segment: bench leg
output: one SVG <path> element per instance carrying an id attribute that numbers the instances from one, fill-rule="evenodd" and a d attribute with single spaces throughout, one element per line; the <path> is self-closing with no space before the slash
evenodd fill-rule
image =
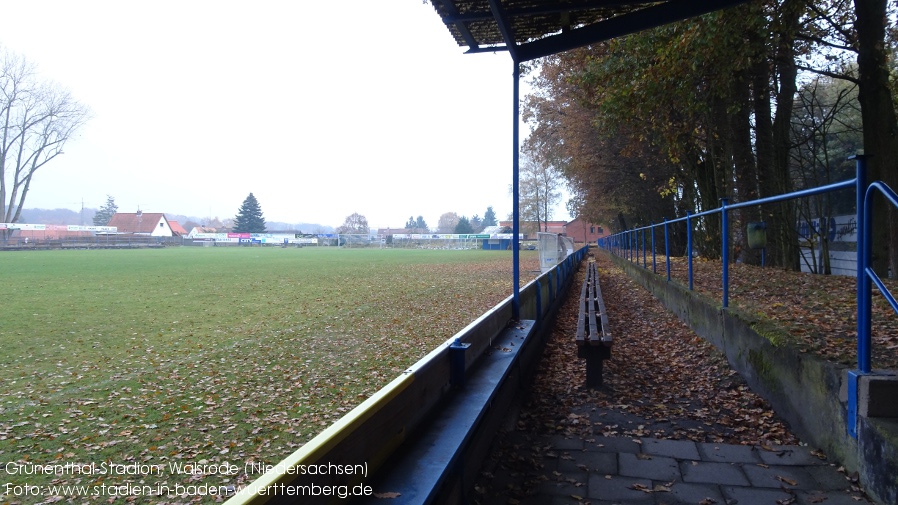
<path id="1" fill-rule="evenodd" d="M 602 374 L 603 368 L 603 364 L 605 357 L 602 348 L 591 346 L 585 346 L 586 370 L 586 386 L 589 388 L 600 388 L 603 383 Z"/>

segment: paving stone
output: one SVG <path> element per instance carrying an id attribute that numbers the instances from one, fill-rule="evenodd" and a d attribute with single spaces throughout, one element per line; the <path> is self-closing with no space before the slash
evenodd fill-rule
<path id="1" fill-rule="evenodd" d="M 589 480 L 585 479 L 580 481 L 571 482 L 567 480 L 557 481 L 548 481 L 540 484 L 539 489 L 541 494 L 549 496 L 567 496 L 576 495 L 585 497 L 588 492 L 587 485 Z"/>
<path id="2" fill-rule="evenodd" d="M 714 462 L 697 462 L 685 461 L 680 463 L 684 482 L 740 486 L 746 486 L 750 484 L 749 480 L 742 470 L 741 466 L 737 464 Z"/>
<path id="3" fill-rule="evenodd" d="M 851 486 L 844 474 L 840 473 L 834 466 L 826 465 L 828 466 L 814 466 L 802 467 L 815 479 L 819 485 L 817 489 L 829 491 L 832 490 L 848 490 Z"/>
<path id="4" fill-rule="evenodd" d="M 634 505 L 640 503 L 654 503 L 654 499 L 650 494 L 633 488 L 634 485 L 642 486 L 650 490 L 653 485 L 651 480 L 618 476 L 608 479 L 604 476 L 593 474 L 590 478 L 588 485 L 588 498 L 611 502 L 624 502 L 628 505 Z"/>
<path id="5" fill-rule="evenodd" d="M 609 453 L 584 451 L 577 453 L 571 453 L 573 460 L 563 460 L 559 461 L 557 468 L 559 472 L 564 472 L 568 470 L 575 471 L 585 471 L 599 473 L 603 475 L 618 473 L 618 458 L 616 453 Z"/>
<path id="6" fill-rule="evenodd" d="M 820 488 L 820 484 L 803 467 L 795 466 L 770 466 L 766 468 L 756 465 L 744 465 L 743 470 L 748 477 L 752 486 L 759 487 L 783 487 L 787 489 L 799 489 L 812 490 Z"/>
<path id="7" fill-rule="evenodd" d="M 722 491 L 726 500 L 727 505 L 776 505 L 792 498 L 791 494 L 783 490 L 766 488 L 738 487 L 723 487 Z"/>
<path id="8" fill-rule="evenodd" d="M 699 443 L 697 446 L 702 460 L 706 461 L 710 461 L 734 463 L 760 463 L 762 461 L 755 447 L 750 446 L 723 444 Z"/>
<path id="9" fill-rule="evenodd" d="M 854 493 L 838 491 L 828 491 L 824 492 L 816 491 L 797 491 L 797 505 L 862 505 L 871 503 L 865 498 L 860 497 L 858 493 Z"/>
<path id="10" fill-rule="evenodd" d="M 594 438 L 594 442 L 586 442 L 583 448 L 587 451 L 622 453 L 639 453 L 642 449 L 642 445 L 629 438 L 619 437 L 603 437 L 599 436 Z"/>
<path id="11" fill-rule="evenodd" d="M 671 500 L 666 500 L 665 496 L 659 494 L 660 501 L 667 501 L 673 503 L 689 503 L 696 504 L 701 502 L 706 499 L 714 500 L 714 503 L 724 503 L 723 496 L 719 486 L 710 484 L 694 484 L 682 482 L 678 482 L 670 486 L 671 491 L 670 494 Z"/>
<path id="12" fill-rule="evenodd" d="M 666 456 L 683 460 L 697 460 L 701 459 L 695 442 L 684 440 L 677 440 L 655 439 L 643 438 L 642 441 L 643 452 L 649 454 L 661 456 Z"/>
<path id="13" fill-rule="evenodd" d="M 577 437 L 572 438 L 556 435 L 549 438 L 548 443 L 554 450 L 567 450 L 571 451 L 578 450 L 582 450 L 584 445 L 583 438 Z"/>
<path id="14" fill-rule="evenodd" d="M 634 454 L 621 453 L 618 458 L 619 468 L 619 475 L 629 477 L 635 477 L 654 480 L 665 482 L 675 481 L 681 478 L 678 462 L 672 458 L 657 456 L 645 456 L 651 459 L 643 459 Z"/>
<path id="15" fill-rule="evenodd" d="M 826 465 L 827 462 L 811 454 L 811 449 L 801 446 L 771 446 L 773 451 L 766 450 L 762 448 L 758 450 L 758 453 L 764 463 L 771 465 Z"/>

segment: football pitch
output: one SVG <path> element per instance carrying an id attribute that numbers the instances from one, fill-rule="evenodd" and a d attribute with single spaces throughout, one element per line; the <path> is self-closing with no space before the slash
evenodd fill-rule
<path id="1" fill-rule="evenodd" d="M 198 481 L 230 486 L 246 475 L 187 476 L 169 472 L 32 474 L 6 463 L 93 465 L 143 464 L 146 470 L 176 462 L 246 465 L 252 463 L 275 464 L 413 363 L 511 293 L 512 262 L 510 251 L 459 251 L 311 248 L 179 248 L 155 250 L 31 251 L 0 254 L 4 300 L 0 326 L 0 460 L 0 486 L 33 486 L 42 492 L 48 484 L 123 484 Z M 522 251 L 522 278 L 530 279 L 537 264 L 536 252 Z M 0 501 L 38 503 L 48 499 L 8 493 Z M 82 497 L 63 496 L 66 501 L 106 501 L 110 496 Z"/>

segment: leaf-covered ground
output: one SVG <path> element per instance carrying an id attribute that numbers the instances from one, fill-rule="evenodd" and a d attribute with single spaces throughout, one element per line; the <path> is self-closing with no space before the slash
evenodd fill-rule
<path id="1" fill-rule="evenodd" d="M 856 368 L 857 364 L 857 281 L 855 277 L 811 274 L 784 270 L 780 268 L 752 266 L 739 263 L 730 265 L 729 274 L 730 289 L 729 304 L 749 317 L 770 322 L 785 331 L 779 333 L 787 342 L 802 351 L 815 354 L 829 361 Z M 872 318 L 872 368 L 887 369 L 898 369 L 898 317 L 878 290 L 874 286 Z M 721 262 L 696 259 L 693 264 L 694 289 L 720 305 L 722 298 Z M 671 258 L 671 276 L 673 281 L 688 285 L 688 266 L 685 258 Z M 657 274 L 666 277 L 665 261 L 660 256 L 657 260 Z M 898 282 L 886 280 L 885 284 L 893 294 L 898 294 Z M 653 268 L 649 257 L 646 267 Z"/>
<path id="2" fill-rule="evenodd" d="M 597 257 L 602 292 L 609 315 L 609 325 L 615 339 L 611 359 L 605 362 L 602 389 L 584 388 L 585 360 L 577 359 L 574 339 L 578 309 L 574 289 L 560 311 L 527 404 L 521 413 L 519 428 L 533 430 L 553 430 L 564 433 L 613 436 L 654 437 L 743 444 L 787 444 L 797 442 L 786 425 L 775 416 L 768 403 L 749 389 L 742 378 L 729 367 L 724 356 L 712 345 L 698 337 L 683 323 L 600 253 Z M 588 412 L 603 408 L 607 422 L 590 423 Z M 575 282 L 581 282 L 585 269 L 581 269 Z"/>
<path id="3" fill-rule="evenodd" d="M 474 487 L 476 500 L 490 502 L 497 496 L 507 497 L 508 503 L 518 503 L 538 493 L 543 482 L 564 478 L 548 474 L 541 462 L 553 458 L 551 444 L 521 443 L 521 435 L 530 440 L 545 440 L 549 437 L 582 437 L 599 441 L 603 437 L 648 437 L 763 446 L 801 443 L 765 400 L 751 391 L 718 350 L 700 338 L 602 253 L 596 256 L 611 331 L 615 338 L 612 358 L 604 363 L 604 386 L 596 390 L 585 388 L 585 361 L 577 358 L 575 340 L 578 290 L 572 290 L 561 307 L 530 392 L 509 435 L 499 434 L 483 473 Z M 848 366 L 856 365 L 856 279 L 813 275 L 738 264 L 730 268 L 730 306 L 770 324 L 786 344 Z M 874 367 L 895 367 L 898 344 L 898 319 L 881 296 L 876 295 L 874 313 Z M 722 293 L 719 262 L 695 262 L 694 288 L 719 304 Z M 672 279 L 687 285 L 686 261 L 673 259 Z M 582 283 L 585 269 L 581 269 L 574 285 Z M 659 259 L 658 274 L 666 276 L 663 262 Z M 497 466 L 502 468 L 502 479 L 495 481 Z"/>
<path id="4" fill-rule="evenodd" d="M 512 276 L 511 253 L 488 251 L 396 251 L 234 248 L 228 250 L 182 248 L 157 251 L 47 251 L 0 254 L 0 271 L 4 271 L 4 313 L 0 324 L 0 485 L 69 485 L 95 486 L 189 484 L 237 487 L 253 478 L 243 471 L 247 463 L 276 464 L 449 337 L 509 295 Z M 162 475 L 93 473 L 10 474 L 5 464 L 164 465 Z M 104 491 L 96 496 L 77 496 L 71 491 L 25 496 L 0 489 L 0 504 L 126 502 Z M 172 475 L 167 466 L 175 463 L 204 465 L 237 464 L 241 471 L 234 475 Z M 140 498 L 139 503 L 169 504 L 216 500 L 190 495 Z M 526 250 L 522 278 L 538 268 L 537 255 Z"/>

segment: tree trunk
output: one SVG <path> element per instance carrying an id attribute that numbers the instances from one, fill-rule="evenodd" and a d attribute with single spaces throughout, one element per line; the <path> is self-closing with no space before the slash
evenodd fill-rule
<path id="1" fill-rule="evenodd" d="M 855 0 L 855 11 L 857 18 L 855 24 L 858 40 L 859 96 L 862 111 L 863 135 L 865 154 L 872 155 L 868 162 L 868 181 L 881 180 L 894 189 L 898 188 L 898 125 L 889 87 L 888 56 L 885 44 L 886 0 Z M 873 269 L 884 278 L 890 268 L 892 277 L 898 272 L 898 212 L 884 201 L 880 196 L 874 200 L 873 213 Z"/>
<path id="2" fill-rule="evenodd" d="M 773 174 L 779 194 L 791 192 L 793 187 L 789 172 L 791 140 L 791 120 L 797 86 L 797 67 L 795 61 L 795 35 L 798 31 L 799 21 L 803 8 L 803 2 L 796 0 L 787 0 L 782 3 L 781 32 L 776 34 L 777 40 L 775 61 L 780 87 L 777 94 L 775 118 L 773 122 Z M 800 270 L 800 263 L 796 225 L 795 202 L 787 201 L 778 204 L 780 224 L 778 228 L 780 245 L 780 261 L 782 266 L 792 270 Z"/>
<path id="3" fill-rule="evenodd" d="M 740 72 L 733 80 L 731 89 L 732 95 L 732 102 L 737 109 L 729 118 L 730 141 L 732 145 L 735 176 L 735 185 L 740 201 L 749 201 L 759 198 L 757 168 L 753 151 L 751 134 L 750 79 L 748 72 Z M 760 252 L 748 248 L 746 229 L 747 223 L 754 220 L 758 213 L 757 208 L 747 208 L 738 210 L 734 223 L 734 227 L 738 227 L 739 232 L 736 236 L 741 237 L 740 243 L 741 255 L 737 258 L 747 264 L 760 264 Z"/>

